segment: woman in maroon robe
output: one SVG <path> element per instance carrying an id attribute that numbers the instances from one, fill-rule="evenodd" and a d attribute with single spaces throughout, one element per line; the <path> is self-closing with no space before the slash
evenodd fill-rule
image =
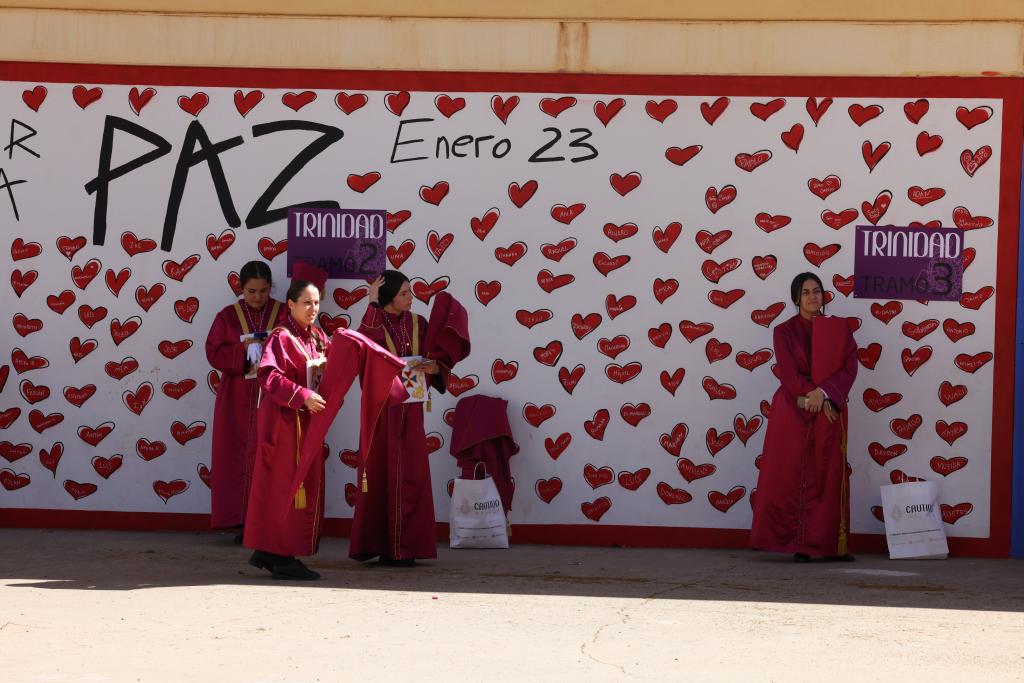
<path id="1" fill-rule="evenodd" d="M 283 322 L 286 310 L 279 301 L 270 298 L 272 275 L 267 263 L 252 260 L 243 266 L 239 275 L 242 299 L 222 309 L 215 318 L 208 335 L 205 348 L 208 361 L 220 374 L 220 381 L 216 395 L 212 437 L 211 528 L 226 528 L 244 525 L 256 448 L 256 414 L 259 386 L 252 372 L 262 353 L 262 344 L 271 329 Z M 240 534 L 235 540 L 241 543 Z"/>
<path id="2" fill-rule="evenodd" d="M 308 580 L 318 579 L 320 575 L 306 567 L 296 556 L 308 556 L 317 553 L 324 518 L 324 463 L 321 457 L 309 468 L 295 494 L 291 492 L 293 478 L 299 465 L 303 437 L 308 428 L 311 414 L 325 409 L 325 400 L 315 391 L 307 387 L 307 364 L 326 357 L 329 341 L 314 323 L 318 315 L 321 284 L 298 278 L 292 282 L 287 294 L 288 314 L 283 325 L 274 329 L 264 348 L 258 371 L 258 379 L 262 392 L 258 413 L 258 443 L 244 535 L 244 545 L 255 550 L 248 564 L 271 571 L 274 578 Z"/>
<path id="3" fill-rule="evenodd" d="M 812 320 L 823 313 L 824 290 L 820 279 L 812 273 L 800 273 L 791 284 L 791 298 L 799 308 L 798 314 L 774 328 L 775 371 L 782 384 L 773 397 L 753 509 L 751 545 L 760 550 L 794 553 L 794 561 L 805 562 L 814 556 L 835 560 L 853 560 L 846 550 L 849 525 L 849 476 L 846 460 L 847 408 L 848 395 L 857 374 L 856 345 L 849 327 L 843 326 L 843 337 L 833 342 L 843 345 L 839 370 L 815 384 L 812 377 Z"/>
<path id="4" fill-rule="evenodd" d="M 382 564 L 413 566 L 416 559 L 435 559 L 437 540 L 431 481 L 424 429 L 424 403 L 404 402 L 405 396 L 395 396 L 381 414 L 365 462 L 357 473 L 361 484 L 357 493 L 349 551 L 350 558 L 363 561 L 379 557 Z M 358 331 L 399 357 L 423 356 L 428 322 L 411 311 L 412 295 L 409 279 L 397 271 L 387 271 L 371 285 L 368 307 Z M 436 360 L 425 358 L 421 366 L 432 388 L 444 393 L 449 369 Z"/>

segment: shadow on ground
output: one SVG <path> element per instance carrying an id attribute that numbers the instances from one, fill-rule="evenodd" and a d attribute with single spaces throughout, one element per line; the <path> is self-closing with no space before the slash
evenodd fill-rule
<path id="1" fill-rule="evenodd" d="M 645 599 L 703 600 L 889 607 L 905 607 L 1024 612 L 1024 561 L 959 558 L 942 561 L 891 561 L 879 555 L 859 555 L 856 562 L 794 564 L 789 557 L 746 550 L 643 549 L 518 545 L 509 550 L 451 550 L 439 544 L 437 559 L 409 569 L 358 563 L 347 559 L 347 540 L 325 538 L 319 553 L 306 562 L 324 575 L 319 582 L 280 582 L 246 564 L 250 552 L 233 543 L 233 533 L 134 532 L 0 529 L 0 585 L 4 588 L 38 588 L 59 590 L 116 591 L 188 586 L 239 585 L 379 591 L 529 595 Z"/>

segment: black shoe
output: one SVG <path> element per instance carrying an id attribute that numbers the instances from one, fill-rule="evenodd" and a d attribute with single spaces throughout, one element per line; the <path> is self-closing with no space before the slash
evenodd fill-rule
<path id="1" fill-rule="evenodd" d="M 247 564 L 260 569 L 272 570 L 273 565 L 282 563 L 294 558 L 274 554 L 259 550 L 255 550 L 249 559 Z"/>
<path id="2" fill-rule="evenodd" d="M 235 536 L 234 535 L 233 542 L 235 545 L 240 545 L 242 544 L 244 539 L 244 535 L 240 533 Z"/>
<path id="3" fill-rule="evenodd" d="M 810 555 L 803 553 L 794 553 L 793 561 L 797 563 L 806 563 L 810 562 Z"/>
<path id="4" fill-rule="evenodd" d="M 317 580 L 321 578 L 320 574 L 307 568 L 301 561 L 294 557 L 288 559 L 284 562 L 275 564 L 270 568 L 273 579 L 281 580 Z"/>
<path id="5" fill-rule="evenodd" d="M 829 562 L 851 562 L 855 561 L 855 557 L 851 554 L 847 553 L 848 554 L 840 555 L 826 556 L 824 559 Z"/>
<path id="6" fill-rule="evenodd" d="M 418 566 L 414 558 L 403 559 L 396 559 L 384 556 L 380 556 L 378 561 L 380 565 L 386 566 L 403 567 L 409 567 Z"/>

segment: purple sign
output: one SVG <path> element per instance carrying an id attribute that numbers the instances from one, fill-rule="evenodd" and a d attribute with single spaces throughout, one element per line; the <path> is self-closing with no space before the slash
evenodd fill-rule
<path id="1" fill-rule="evenodd" d="M 306 261 L 325 270 L 331 279 L 366 279 L 379 274 L 385 269 L 386 214 L 384 210 L 301 208 L 290 208 L 288 212 L 288 252 L 287 272 L 291 276 L 293 264 L 297 260 Z"/>
<path id="2" fill-rule="evenodd" d="M 962 293 L 964 232 L 957 228 L 928 228 L 857 226 L 854 265 L 854 294 L 856 298 L 908 300 L 958 301 Z"/>

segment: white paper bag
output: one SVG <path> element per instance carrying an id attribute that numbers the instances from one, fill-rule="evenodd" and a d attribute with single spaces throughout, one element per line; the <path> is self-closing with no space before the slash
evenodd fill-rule
<path id="1" fill-rule="evenodd" d="M 458 478 L 454 480 L 449 519 L 451 548 L 508 548 L 509 544 L 505 513 L 499 494 L 493 480 L 489 475 L 481 479 L 466 479 Z"/>
<path id="2" fill-rule="evenodd" d="M 923 481 L 881 486 L 881 497 L 887 542 L 891 559 L 942 559 L 948 556 L 948 547 L 938 497 L 938 486 L 935 482 Z"/>

